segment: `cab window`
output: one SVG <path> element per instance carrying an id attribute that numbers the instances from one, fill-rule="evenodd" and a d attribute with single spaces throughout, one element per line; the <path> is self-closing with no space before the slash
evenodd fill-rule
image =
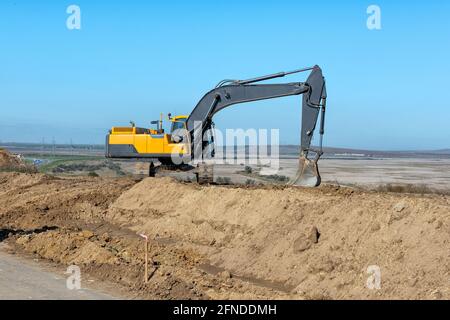
<path id="1" fill-rule="evenodd" d="M 178 120 L 177 120 L 173 122 L 172 123 L 171 131 L 172 133 L 176 130 L 180 129 L 184 129 L 185 127 L 185 125 L 186 119 L 182 119 Z"/>

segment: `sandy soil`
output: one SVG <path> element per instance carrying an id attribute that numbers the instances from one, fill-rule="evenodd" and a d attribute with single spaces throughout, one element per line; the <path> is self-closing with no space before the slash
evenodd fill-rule
<path id="1" fill-rule="evenodd" d="M 0 148 L 0 168 L 10 168 L 19 167 L 23 165 L 20 160 L 16 157 L 14 156 L 6 150 Z"/>
<path id="2" fill-rule="evenodd" d="M 0 173 L 0 240 L 15 246 L 17 252 L 23 251 L 66 265 L 75 263 L 91 276 L 116 283 L 138 297 L 162 299 L 181 298 L 200 299 L 213 298 L 364 299 L 450 299 L 450 196 L 414 195 L 366 192 L 329 186 L 312 189 L 262 186 L 245 188 L 216 186 L 201 186 L 176 182 L 168 178 L 148 178 L 138 182 L 128 178 L 59 178 L 38 174 Z M 151 266 L 149 284 L 143 284 L 143 243 L 137 233 L 149 234 Z M 369 267 L 374 265 L 381 270 L 381 290 L 366 288 Z"/>

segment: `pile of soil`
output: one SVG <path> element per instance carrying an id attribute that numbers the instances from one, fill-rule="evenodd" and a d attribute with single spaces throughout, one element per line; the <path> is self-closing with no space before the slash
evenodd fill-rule
<path id="1" fill-rule="evenodd" d="M 12 155 L 11 153 L 4 149 L 0 148 L 0 169 L 2 169 L 15 168 L 24 166 L 24 165 L 17 156 Z"/>
<path id="2" fill-rule="evenodd" d="M 0 173 L 0 241 L 5 240 L 15 246 L 18 252 L 25 252 L 66 265 L 76 263 L 85 272 L 100 279 L 112 281 L 143 297 L 167 299 L 174 298 L 225 298 L 350 299 L 354 298 L 369 299 L 449 299 L 450 257 L 450 196 L 399 194 L 355 191 L 351 189 L 326 186 L 315 189 L 261 186 L 247 187 L 204 186 L 177 182 L 169 178 L 148 178 L 137 183 L 129 178 L 59 178 L 38 174 Z M 151 279 L 147 285 L 143 284 L 143 243 L 138 233 L 145 233 L 150 237 Z M 380 271 L 380 289 L 369 286 L 374 267 Z"/>
<path id="3" fill-rule="evenodd" d="M 106 217 L 112 222 L 127 225 L 136 232 L 144 232 L 154 237 L 170 237 L 181 246 L 193 248 L 204 255 L 214 267 L 227 270 L 244 278 L 281 284 L 284 289 L 307 298 L 415 298 L 450 297 L 448 282 L 450 275 L 450 197 L 428 195 L 428 196 L 365 192 L 359 192 L 346 188 L 325 187 L 316 189 L 286 187 L 272 188 L 234 188 L 215 186 L 203 187 L 191 184 L 182 184 L 167 179 L 146 179 L 123 194 L 113 203 Z M 381 272 L 382 288 L 378 290 L 369 290 L 366 285 L 369 275 L 366 270 L 373 265 L 378 266 Z"/>

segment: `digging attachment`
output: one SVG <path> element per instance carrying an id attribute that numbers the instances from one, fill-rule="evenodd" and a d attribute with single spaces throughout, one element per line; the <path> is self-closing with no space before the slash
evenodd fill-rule
<path id="1" fill-rule="evenodd" d="M 296 175 L 290 184 L 295 185 L 311 187 L 316 187 L 320 185 L 321 179 L 318 168 L 318 161 L 323 154 L 322 147 L 322 142 L 324 131 L 324 127 L 326 103 L 327 96 L 324 77 L 320 68 L 316 66 L 311 73 L 307 80 L 309 87 L 309 92 L 303 95 L 302 112 L 301 146 L 299 161 L 299 167 Z M 319 117 L 320 113 L 320 131 L 319 129 L 320 139 L 319 148 L 315 149 L 311 148 L 311 143 L 314 131 Z M 311 152 L 316 155 L 311 158 Z"/>
<path id="2" fill-rule="evenodd" d="M 320 174 L 318 168 L 318 157 L 311 160 L 304 156 L 300 156 L 299 161 L 299 166 L 297 172 L 295 176 L 290 183 L 290 185 L 302 186 L 309 187 L 318 187 L 321 183 L 321 179 Z"/>
<path id="3" fill-rule="evenodd" d="M 317 162 L 322 154 L 322 138 L 324 130 L 325 105 L 327 96 L 325 82 L 321 68 L 317 66 L 286 72 L 282 72 L 245 80 L 222 80 L 215 88 L 204 95 L 186 120 L 186 128 L 190 135 L 192 143 L 193 156 L 200 155 L 205 148 L 205 142 L 202 138 L 211 129 L 212 117 L 218 112 L 232 105 L 255 101 L 272 99 L 296 95 L 302 95 L 302 120 L 301 127 L 300 160 L 298 172 L 293 184 L 317 187 L 321 181 L 317 166 Z M 305 82 L 275 83 L 260 84 L 260 82 L 307 71 L 312 71 Z M 212 176 L 208 167 L 198 166 L 197 171 L 197 180 L 201 183 L 208 183 Z M 311 141 L 320 115 L 320 147 L 316 150 L 311 147 Z M 310 155 L 315 155 L 314 161 Z"/>

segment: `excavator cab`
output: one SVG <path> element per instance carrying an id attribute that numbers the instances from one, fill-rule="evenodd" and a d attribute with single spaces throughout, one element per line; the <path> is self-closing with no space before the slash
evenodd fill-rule
<path id="1" fill-rule="evenodd" d="M 168 117 L 171 122 L 172 122 L 171 127 L 170 136 L 170 140 L 175 143 L 179 143 L 186 139 L 186 121 L 188 117 L 183 115 L 175 116 L 173 118 L 169 112 Z"/>
<path id="2" fill-rule="evenodd" d="M 178 130 L 185 130 L 186 128 L 186 121 L 188 117 L 183 115 L 177 116 L 172 117 L 170 113 L 168 115 L 169 120 L 172 122 L 171 128 L 171 132 L 172 134 Z"/>

